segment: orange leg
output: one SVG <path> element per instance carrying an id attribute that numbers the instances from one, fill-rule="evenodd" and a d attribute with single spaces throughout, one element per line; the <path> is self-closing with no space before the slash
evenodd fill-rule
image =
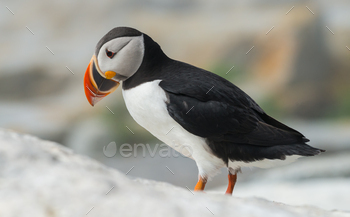
<path id="1" fill-rule="evenodd" d="M 232 195 L 233 190 L 237 180 L 237 174 L 233 174 L 229 173 L 228 176 L 229 183 L 228 184 L 227 191 L 226 189 L 226 194 L 228 194 Z"/>
<path id="2" fill-rule="evenodd" d="M 194 189 L 194 191 L 203 191 L 205 187 L 207 180 L 207 179 L 200 176 L 199 175 L 199 179 Z"/>

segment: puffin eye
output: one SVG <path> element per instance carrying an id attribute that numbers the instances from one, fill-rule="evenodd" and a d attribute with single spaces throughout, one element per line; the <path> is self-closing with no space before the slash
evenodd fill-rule
<path id="1" fill-rule="evenodd" d="M 106 50 L 106 55 L 111 59 L 114 57 L 115 53 L 111 51 L 110 52 L 107 48 Z"/>

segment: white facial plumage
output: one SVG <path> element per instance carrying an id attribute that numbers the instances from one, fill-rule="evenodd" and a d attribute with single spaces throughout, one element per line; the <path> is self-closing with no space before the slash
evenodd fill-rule
<path id="1" fill-rule="evenodd" d="M 125 77 L 125 79 L 130 77 L 137 71 L 141 64 L 143 59 L 144 53 L 144 38 L 142 34 L 141 36 L 129 37 L 122 37 L 113 39 L 107 42 L 101 47 L 97 57 L 98 64 L 101 71 L 104 73 L 107 71 L 113 71 L 117 74 L 113 80 L 119 81 L 119 77 Z M 116 54 L 111 58 L 108 57 L 106 53 L 107 50 Z"/>

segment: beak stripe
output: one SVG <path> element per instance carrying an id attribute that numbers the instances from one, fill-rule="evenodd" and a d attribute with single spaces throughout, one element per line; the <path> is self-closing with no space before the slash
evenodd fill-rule
<path id="1" fill-rule="evenodd" d="M 111 93 L 119 86 L 119 82 L 117 81 L 107 79 L 103 77 L 97 64 L 95 55 L 94 55 L 91 60 L 88 66 L 84 76 L 84 88 L 85 94 L 89 103 L 93 106 L 102 99 L 106 96 Z"/>

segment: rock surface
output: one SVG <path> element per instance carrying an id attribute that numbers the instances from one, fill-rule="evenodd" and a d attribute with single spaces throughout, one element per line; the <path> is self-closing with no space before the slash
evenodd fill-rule
<path id="1" fill-rule="evenodd" d="M 116 170 L 107 167 L 89 158 L 74 154 L 71 150 L 52 142 L 44 141 L 32 136 L 19 134 L 5 130 L 0 130 L 0 202 L 1 206 L 0 216 L 12 217 L 24 216 L 47 217 L 74 216 L 157 216 L 271 216 L 350 216 L 350 213 L 335 211 L 327 211 L 309 206 L 291 206 L 256 198 L 241 198 L 209 193 L 194 193 L 190 190 L 176 187 L 169 184 L 140 179 L 133 180 Z"/>

